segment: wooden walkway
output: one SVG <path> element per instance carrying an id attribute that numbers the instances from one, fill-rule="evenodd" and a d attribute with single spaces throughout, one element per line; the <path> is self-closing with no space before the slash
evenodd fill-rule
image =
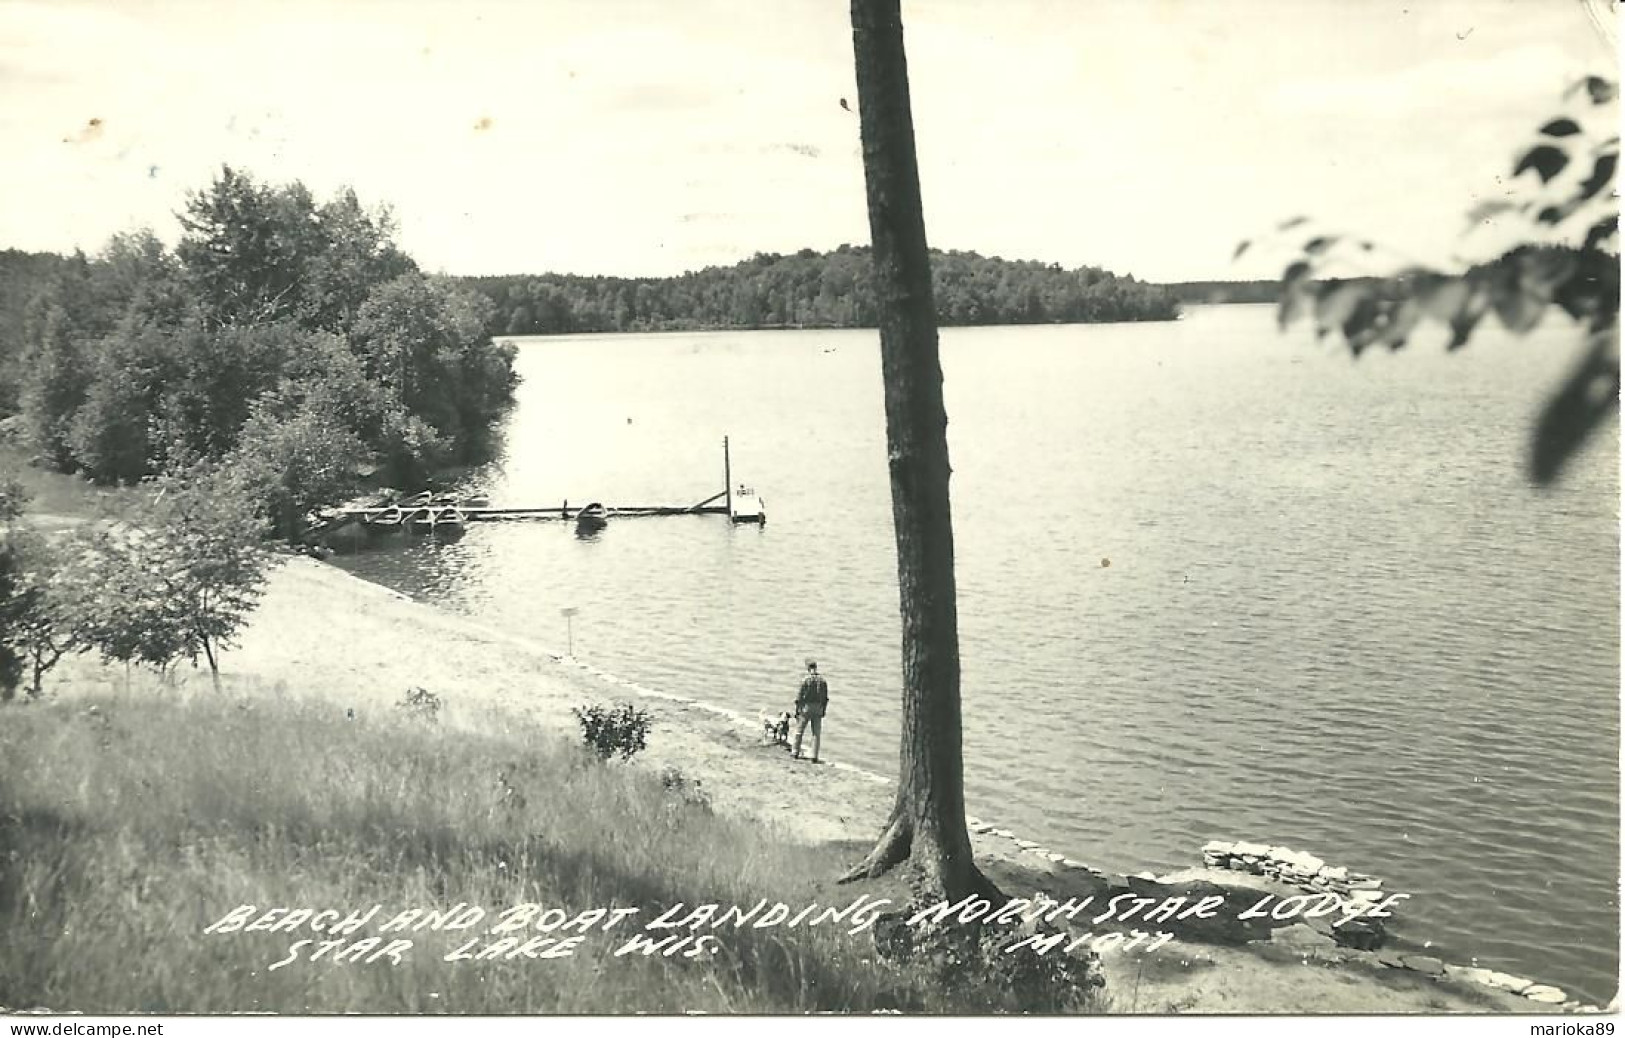
<path id="1" fill-rule="evenodd" d="M 329 525 L 346 525 L 355 521 L 370 526 L 383 515 L 401 516 L 410 525 L 415 518 L 424 526 L 433 520 L 423 516 L 454 508 L 468 522 L 503 521 L 578 521 L 582 510 L 594 502 L 589 500 L 572 507 L 568 499 L 556 506 L 534 507 L 491 507 L 483 505 L 464 505 L 452 499 L 440 501 L 424 500 L 426 493 L 391 505 L 376 503 L 365 504 L 363 499 L 320 513 Z M 723 439 L 724 467 L 724 490 L 689 506 L 641 505 L 613 506 L 599 504 L 606 519 L 615 519 L 691 515 L 722 515 L 740 522 L 760 523 L 766 521 L 758 500 L 751 496 L 757 511 L 735 515 L 729 442 L 726 435 Z"/>
<path id="2" fill-rule="evenodd" d="M 545 508 L 455 506 L 467 521 L 574 521 L 580 507 L 556 506 Z M 687 515 L 727 515 L 729 511 L 726 506 L 701 505 L 684 507 L 676 506 L 605 506 L 608 519 Z M 336 516 L 369 522 L 393 510 L 389 508 L 349 508 L 336 510 Z M 431 505 L 404 508 L 404 512 L 409 516 L 426 508 L 438 511 L 449 506 Z"/>

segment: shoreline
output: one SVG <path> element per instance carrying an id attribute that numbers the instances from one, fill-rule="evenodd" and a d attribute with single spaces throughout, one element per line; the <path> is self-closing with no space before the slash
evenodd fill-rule
<path id="1" fill-rule="evenodd" d="M 410 687 L 422 687 L 440 697 L 450 729 L 517 713 L 567 737 L 579 734 L 571 708 L 593 700 L 627 699 L 651 714 L 650 744 L 631 766 L 678 771 L 701 784 L 717 810 L 751 820 L 785 843 L 865 845 L 876 837 L 892 805 L 892 779 L 843 762 L 799 763 L 765 738 L 757 717 L 633 682 L 521 636 L 499 631 L 308 557 L 292 555 L 273 570 L 266 594 L 237 647 L 221 657 L 226 688 L 243 683 L 333 704 L 336 719 L 350 711 L 393 710 Z M 1556 1002 L 1523 997 L 1489 981 L 1492 970 L 1446 964 L 1421 952 L 1347 950 L 1305 925 L 1277 925 L 1266 938 L 1232 946 L 1191 943 L 1165 979 L 1142 978 L 1143 960 L 1123 954 L 1104 966 L 1152 1004 L 1163 993 L 1168 1005 L 1199 1012 L 1430 1012 L 1441 999 L 1454 1012 L 1597 1012 L 1549 986 L 1525 982 Z M 1168 875 L 1111 876 L 984 819 L 967 818 L 976 860 L 1015 878 L 1012 895 L 1128 892 L 1171 895 L 1188 890 L 1262 890 L 1260 877 L 1201 866 L 1202 849 L 1192 848 L 1193 867 Z M 1300 973 L 1284 988 L 1283 966 L 1319 965 L 1334 978 L 1328 991 L 1316 996 Z M 76 676 L 87 665 L 107 681 L 111 672 L 95 663 L 74 661 L 62 674 Z M 1359 972 L 1369 974 L 1368 991 L 1345 991 Z M 1470 995 L 1450 1000 L 1441 993 L 1464 986 Z M 1322 1009 L 1326 997 L 1354 999 Z"/>

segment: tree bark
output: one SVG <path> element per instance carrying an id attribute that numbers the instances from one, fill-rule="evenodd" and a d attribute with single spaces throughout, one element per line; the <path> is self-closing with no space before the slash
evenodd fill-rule
<path id="1" fill-rule="evenodd" d="M 201 641 L 211 672 L 213 690 L 218 694 L 221 690 L 221 681 L 217 658 L 212 644 L 209 638 L 205 637 Z"/>
<path id="2" fill-rule="evenodd" d="M 973 863 L 964 810 L 959 655 L 946 424 L 932 284 L 916 157 L 899 0 L 852 0 L 851 10 L 862 141 L 879 314 L 888 450 L 900 593 L 902 679 L 902 729 L 898 791 L 891 818 L 872 853 L 843 877 L 844 881 L 877 876 L 908 859 L 920 869 L 928 886 L 947 898 L 997 892 Z"/>

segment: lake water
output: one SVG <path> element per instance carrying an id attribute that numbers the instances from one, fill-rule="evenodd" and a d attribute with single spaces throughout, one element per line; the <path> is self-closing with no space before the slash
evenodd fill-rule
<path id="1" fill-rule="evenodd" d="M 944 330 L 960 621 L 969 810 L 1081 860 L 1123 872 L 1195 864 L 1205 840 L 1246 838 L 1308 850 L 1410 892 L 1403 933 L 1432 939 L 1441 955 L 1556 982 L 1598 1003 L 1615 994 L 1618 943 L 1619 579 L 1617 430 L 1609 428 L 1550 493 L 1528 487 L 1521 466 L 1533 416 L 1574 355 L 1558 326 L 1521 341 L 1489 328 L 1457 356 L 1434 344 L 1354 360 L 1302 330 L 1278 334 L 1269 307 L 1212 307 L 1170 323 Z M 623 520 L 585 541 L 566 523 L 475 524 L 460 543 L 369 552 L 340 561 L 355 573 L 563 650 L 571 605 L 575 655 L 634 681 L 750 712 L 789 709 L 806 655 L 818 658 L 833 690 L 825 754 L 891 776 L 898 744 L 898 616 L 877 334 L 869 330 L 519 339 L 519 401 L 506 426 L 506 457 L 487 474 L 495 505 L 692 504 L 723 488 L 721 438 L 732 437 L 734 478 L 754 484 L 767 503 L 767 526 L 734 528 L 718 516 Z"/>

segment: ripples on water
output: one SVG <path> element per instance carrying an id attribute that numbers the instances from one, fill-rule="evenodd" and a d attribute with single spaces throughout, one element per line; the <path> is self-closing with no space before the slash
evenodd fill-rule
<path id="1" fill-rule="evenodd" d="M 963 653 L 966 769 L 970 809 L 1104 867 L 1132 871 L 1187 866 L 1212 837 L 1285 843 L 1387 878 L 1389 889 L 1413 894 L 1404 922 L 1445 954 L 1559 982 L 1597 1002 L 1613 996 L 1618 962 L 1618 434 L 1611 428 L 1552 493 L 1533 492 L 1522 480 L 1524 443 L 1542 396 L 1561 376 L 1571 354 L 1558 328 L 1521 342 L 1489 332 L 1456 357 L 1428 345 L 1360 360 L 1275 333 L 1267 307 L 1201 308 L 1176 324 L 945 330 L 943 335 Z M 787 708 L 805 655 L 817 655 L 833 689 L 826 744 L 832 755 L 891 775 L 897 748 L 897 600 L 876 334 L 870 331 L 627 336 L 521 340 L 522 394 L 505 432 L 509 456 L 489 474 L 495 505 L 694 503 L 721 488 L 720 438 L 732 435 L 735 479 L 755 483 L 770 512 L 765 530 L 706 517 L 614 521 L 598 538 L 577 539 L 565 523 L 476 524 L 460 543 L 369 553 L 343 561 L 354 572 L 557 647 L 565 643 L 561 607 L 576 606 L 575 653 L 640 682 L 750 711 Z"/>

